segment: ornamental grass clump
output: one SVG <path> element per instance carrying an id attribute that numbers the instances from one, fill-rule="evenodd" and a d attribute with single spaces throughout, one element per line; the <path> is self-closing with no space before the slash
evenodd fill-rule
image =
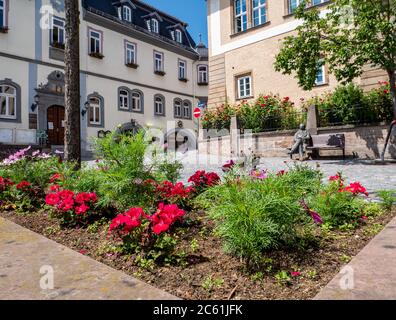
<path id="1" fill-rule="evenodd" d="M 292 169 L 282 175 L 267 173 L 266 179 L 256 179 L 249 176 L 240 176 L 232 182 L 228 179 L 226 183 L 215 186 L 209 189 L 197 198 L 197 205 L 207 210 L 209 216 L 216 224 L 216 232 L 224 241 L 226 251 L 246 260 L 247 265 L 251 267 L 259 262 L 264 251 L 278 248 L 284 246 L 295 246 L 300 236 L 299 230 L 307 224 L 312 224 L 314 221 L 313 217 L 306 213 L 300 202 L 304 195 L 314 191 L 320 184 L 320 175 L 316 170 L 301 167 Z"/>

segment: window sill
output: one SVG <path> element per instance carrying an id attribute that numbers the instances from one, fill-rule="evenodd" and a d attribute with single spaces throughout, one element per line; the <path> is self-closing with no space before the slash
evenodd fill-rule
<path id="1" fill-rule="evenodd" d="M 104 57 L 104 55 L 100 53 L 89 53 L 89 56 L 94 58 L 102 60 Z"/>
<path id="2" fill-rule="evenodd" d="M 142 114 L 145 112 L 142 110 L 137 110 L 131 109 L 130 112 Z"/>
<path id="3" fill-rule="evenodd" d="M 51 46 L 52 48 L 64 51 L 65 49 L 65 44 L 57 43 L 51 43 Z"/>
<path id="4" fill-rule="evenodd" d="M 315 5 L 308 6 L 305 10 L 310 10 L 316 8 L 325 6 L 331 3 L 331 0 L 330 0 L 326 1 L 326 2 Z M 286 14 L 282 17 L 286 19 L 290 17 L 294 16 L 294 12 L 291 12 Z"/>
<path id="5" fill-rule="evenodd" d="M 136 69 L 140 66 L 139 65 L 134 63 L 129 63 L 125 64 L 127 66 L 125 67 Z"/>
<path id="6" fill-rule="evenodd" d="M 154 74 L 158 75 L 163 76 L 166 74 L 164 71 L 154 71 Z"/>
<path id="7" fill-rule="evenodd" d="M 0 27 L 0 33 L 7 34 L 9 30 L 10 29 L 6 26 L 2 26 L 4 27 Z"/>
<path id="8" fill-rule="evenodd" d="M 208 82 L 198 82 L 197 85 L 200 86 L 208 86 Z"/>
<path id="9" fill-rule="evenodd" d="M 248 32 L 262 28 L 270 25 L 271 23 L 271 21 L 268 21 L 264 23 L 257 26 L 251 27 L 246 29 L 246 30 L 238 32 L 236 32 L 230 35 L 231 38 L 237 37 L 237 36 L 248 33 Z"/>
<path id="10" fill-rule="evenodd" d="M 184 78 L 179 78 L 178 80 L 182 82 L 186 82 L 184 83 L 188 82 L 188 79 Z"/>
<path id="11" fill-rule="evenodd" d="M 90 123 L 89 122 L 87 126 L 89 127 L 96 128 L 104 128 L 104 125 L 102 124 Z"/>
<path id="12" fill-rule="evenodd" d="M 254 99 L 254 96 L 250 95 L 252 96 L 243 97 L 239 98 L 236 98 L 236 101 L 240 101 Z"/>
<path id="13" fill-rule="evenodd" d="M 315 84 L 312 89 L 317 88 L 329 86 L 329 82 L 324 82 L 326 83 L 319 84 Z"/>
<path id="14" fill-rule="evenodd" d="M 154 116 L 165 117 L 165 114 L 163 114 L 155 113 Z"/>

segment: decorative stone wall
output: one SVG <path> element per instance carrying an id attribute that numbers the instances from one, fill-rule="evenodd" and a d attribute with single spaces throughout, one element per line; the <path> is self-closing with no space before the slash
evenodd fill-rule
<path id="1" fill-rule="evenodd" d="M 363 127 L 349 126 L 345 126 L 326 128 L 318 128 L 318 134 L 330 134 L 343 133 L 346 137 L 346 155 L 352 158 L 352 156 L 365 159 L 378 159 L 384 147 L 384 143 L 388 130 L 388 126 L 382 125 L 377 126 L 367 126 Z M 253 134 L 251 138 L 246 138 L 242 135 L 239 136 L 239 151 L 243 150 L 246 153 L 253 152 L 263 157 L 288 157 L 286 148 L 292 145 L 295 131 L 288 130 L 286 131 L 281 131 L 265 133 Z M 212 138 L 208 140 L 199 140 L 199 152 L 217 155 L 231 156 L 230 136 L 224 136 L 220 138 Z M 394 129 L 390 143 L 385 157 L 396 159 L 396 129 Z M 320 156 L 331 156 L 342 155 L 341 151 L 320 151 Z"/>

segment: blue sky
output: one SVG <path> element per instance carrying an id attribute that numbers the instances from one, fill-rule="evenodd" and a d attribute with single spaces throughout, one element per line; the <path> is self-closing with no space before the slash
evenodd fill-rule
<path id="1" fill-rule="evenodd" d="M 201 32 L 203 42 L 207 45 L 207 22 L 206 0 L 142 0 L 145 2 L 171 15 L 176 17 L 185 22 L 189 25 L 188 29 L 190 33 L 194 40 L 198 43 L 199 41 L 199 35 Z"/>

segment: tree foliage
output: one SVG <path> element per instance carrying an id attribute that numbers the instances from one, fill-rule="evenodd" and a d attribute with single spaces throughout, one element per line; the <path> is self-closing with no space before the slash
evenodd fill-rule
<path id="1" fill-rule="evenodd" d="M 306 9 L 308 0 L 304 0 L 295 12 L 295 17 L 303 22 L 297 27 L 296 34 L 285 38 L 281 49 L 276 58 L 275 69 L 286 74 L 295 73 L 299 83 L 306 91 L 314 88 L 318 65 L 325 63 L 329 68 L 329 72 L 335 75 L 336 79 L 343 84 L 351 81 L 362 74 L 366 65 L 383 69 L 388 74 L 392 93 L 394 113 L 396 117 L 396 91 L 395 87 L 396 53 L 396 0 L 334 0 L 326 9 L 319 11 L 316 7 Z"/>

